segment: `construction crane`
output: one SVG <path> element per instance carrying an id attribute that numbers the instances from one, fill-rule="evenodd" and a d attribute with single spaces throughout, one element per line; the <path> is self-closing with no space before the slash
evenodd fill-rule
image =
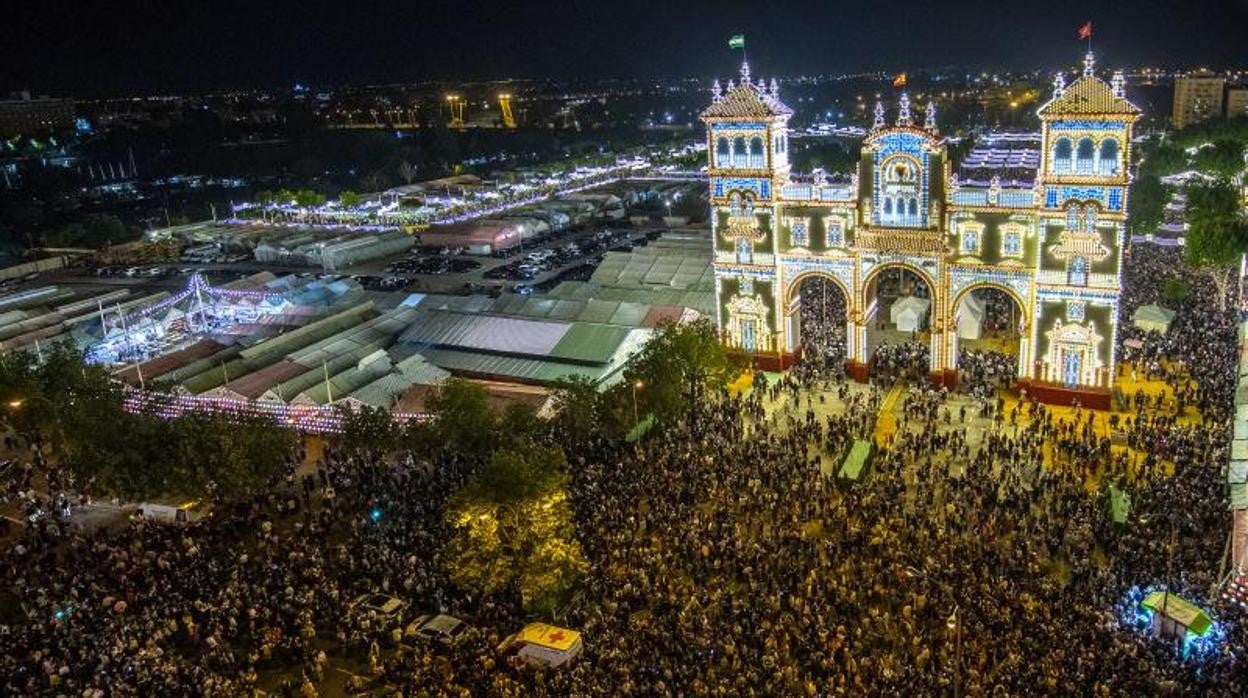
<path id="1" fill-rule="evenodd" d="M 464 119 L 465 101 L 462 97 L 454 94 L 448 94 L 446 98 L 451 112 L 450 128 L 463 128 L 467 125 Z"/>
<path id="2" fill-rule="evenodd" d="M 500 107 L 502 115 L 503 127 L 510 129 L 518 127 L 511 108 L 511 100 L 512 96 L 508 93 L 501 93 L 498 97 Z"/>

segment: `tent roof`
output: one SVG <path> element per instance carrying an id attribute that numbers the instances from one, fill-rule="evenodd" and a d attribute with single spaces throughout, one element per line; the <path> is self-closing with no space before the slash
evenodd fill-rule
<path id="1" fill-rule="evenodd" d="M 1147 595 L 1141 603 L 1142 606 L 1158 613 L 1162 613 L 1164 608 L 1164 615 L 1177 621 L 1182 624 L 1195 634 L 1203 636 L 1210 629 L 1212 622 L 1207 613 L 1194 604 L 1174 594 L 1161 591 L 1156 591 Z"/>
<path id="2" fill-rule="evenodd" d="M 895 301 L 891 309 L 891 313 L 897 313 L 909 311 L 920 312 L 918 313 L 926 312 L 930 305 L 930 300 L 920 298 L 913 296 L 905 296 Z"/>
<path id="3" fill-rule="evenodd" d="M 1175 311 L 1166 308 L 1155 304 L 1151 304 L 1138 307 L 1133 314 L 1133 321 L 1137 322 L 1142 321 L 1162 322 L 1167 324 L 1172 321 L 1176 314 Z"/>

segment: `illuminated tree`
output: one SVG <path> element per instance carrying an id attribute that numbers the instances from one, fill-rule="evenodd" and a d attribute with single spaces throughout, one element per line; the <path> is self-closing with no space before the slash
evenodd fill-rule
<path id="1" fill-rule="evenodd" d="M 561 449 L 528 444 L 499 452 L 453 497 L 448 510 L 448 518 L 456 532 L 447 550 L 446 566 L 451 579 L 460 586 L 487 594 L 515 594 L 530 612 L 549 612 L 565 599 L 568 592 L 589 566 L 574 535 L 571 509 L 567 500 L 568 478 L 566 460 Z"/>

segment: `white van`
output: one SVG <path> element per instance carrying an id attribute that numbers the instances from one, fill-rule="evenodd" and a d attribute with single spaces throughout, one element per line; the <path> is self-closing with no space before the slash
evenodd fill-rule
<path id="1" fill-rule="evenodd" d="M 155 503 L 144 503 L 139 505 L 138 513 L 146 520 L 175 525 L 184 525 L 202 519 L 208 515 L 208 508 L 196 500 L 178 505 Z"/>
<path id="2" fill-rule="evenodd" d="M 544 667 L 557 668 L 567 665 L 583 652 L 582 635 L 578 632 L 543 623 L 530 623 L 517 633 L 508 637 L 499 645 L 498 650 L 514 659 L 517 663 Z"/>

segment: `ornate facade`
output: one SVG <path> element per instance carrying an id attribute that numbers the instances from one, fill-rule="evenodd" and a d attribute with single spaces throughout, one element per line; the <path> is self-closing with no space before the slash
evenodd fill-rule
<path id="1" fill-rule="evenodd" d="M 707 130 L 719 326 L 727 343 L 762 357 L 795 352 L 799 342 L 801 281 L 816 274 L 833 281 L 846 296 L 847 348 L 851 372 L 862 376 L 869 361 L 867 333 L 877 311 L 872 282 L 884 269 L 905 268 L 917 275 L 932 292 L 928 323 L 932 374 L 954 376 L 958 351 L 956 321 L 960 305 L 972 289 L 994 287 L 1013 297 L 1021 310 L 1018 368 L 1021 381 L 1105 392 L 1112 385 L 1121 257 L 1125 236 L 1132 127 L 1141 112 L 1125 98 L 1121 72 L 1107 82 L 1096 75 L 1090 52 L 1083 71 L 1069 85 L 1058 75 L 1052 98 L 1037 111 L 1042 123 L 1038 150 L 1025 160 L 1035 176 L 1018 180 L 960 178 L 953 174 L 931 102 L 917 118 L 904 92 L 892 125 L 887 124 L 884 107 L 877 103 L 874 124 L 864 140 L 858 169 L 849 182 L 833 183 L 820 171 L 804 177 L 791 174 L 788 153 L 790 109 L 781 101 L 777 84 L 752 79 L 744 64 L 739 81 L 713 87 L 713 103 L 701 114 Z"/>

